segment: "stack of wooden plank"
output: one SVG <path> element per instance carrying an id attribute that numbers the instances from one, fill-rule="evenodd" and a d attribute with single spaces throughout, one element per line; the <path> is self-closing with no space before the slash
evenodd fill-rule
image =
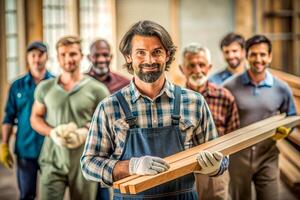
<path id="1" fill-rule="evenodd" d="M 299 152 L 300 146 L 300 126 L 297 126 L 290 135 L 287 140 L 280 141 L 277 145 L 281 153 L 279 161 L 279 165 L 282 179 L 294 190 L 300 191 L 300 150 Z M 293 93 L 294 103 L 295 101 L 296 108 L 298 115 L 300 112 L 300 77 L 280 71 L 276 70 L 270 70 L 272 74 L 279 78 L 288 83 Z"/>
<path id="2" fill-rule="evenodd" d="M 118 181 L 114 183 L 114 189 L 120 189 L 121 193 L 125 193 L 136 194 L 156 186 L 194 172 L 200 168 L 196 160 L 197 155 L 200 151 L 207 150 L 211 152 L 218 151 L 222 152 L 225 155 L 229 155 L 236 152 L 253 145 L 274 135 L 275 129 L 279 126 L 293 127 L 300 123 L 300 117 L 296 116 L 292 117 L 286 117 L 283 115 L 277 115 L 240 129 L 216 139 L 195 147 L 165 158 L 165 159 L 170 165 L 170 169 L 165 172 L 152 176 L 142 176 L 134 175 Z"/>

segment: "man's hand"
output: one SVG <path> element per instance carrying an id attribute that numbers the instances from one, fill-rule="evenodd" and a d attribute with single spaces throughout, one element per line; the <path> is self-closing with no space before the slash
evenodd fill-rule
<path id="1" fill-rule="evenodd" d="M 12 155 L 9 150 L 8 144 L 3 143 L 2 145 L 1 143 L 0 156 L 0 162 L 7 168 L 12 168 L 13 164 L 13 159 Z"/>
<path id="2" fill-rule="evenodd" d="M 64 146 L 64 148 L 67 144 L 67 142 L 65 138 L 70 132 L 74 132 L 77 128 L 77 125 L 73 122 L 68 123 L 70 124 L 63 124 L 59 125 L 55 128 L 51 130 L 50 135 L 51 139 L 53 140 L 55 144 L 59 146 Z"/>
<path id="3" fill-rule="evenodd" d="M 142 156 L 144 157 L 136 158 L 134 157 L 130 159 L 129 164 L 129 174 L 131 175 L 135 174 L 140 175 L 155 175 L 159 173 L 163 172 L 170 168 L 169 164 L 161 158 L 157 157 L 147 156 Z"/>
<path id="4" fill-rule="evenodd" d="M 286 128 L 288 127 L 280 126 L 282 127 L 278 127 L 276 130 L 276 131 L 275 135 L 271 138 L 276 141 L 277 140 L 283 139 L 283 138 L 287 137 L 292 130 L 291 128 Z"/>
<path id="5" fill-rule="evenodd" d="M 209 151 L 202 151 L 198 154 L 197 159 L 197 160 L 201 168 L 198 172 L 197 170 L 196 173 L 199 173 L 207 175 L 214 175 L 218 173 L 223 158 L 223 154 L 219 152 L 210 153 Z"/>
<path id="6" fill-rule="evenodd" d="M 72 149 L 76 148 L 80 146 L 84 143 L 85 143 L 86 138 L 88 133 L 88 129 L 86 128 L 79 128 L 74 131 L 70 132 L 64 137 L 66 142 L 66 147 Z"/>

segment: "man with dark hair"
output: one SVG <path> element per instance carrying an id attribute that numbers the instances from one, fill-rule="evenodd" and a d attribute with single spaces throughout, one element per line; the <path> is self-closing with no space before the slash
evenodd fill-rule
<path id="1" fill-rule="evenodd" d="M 112 59 L 111 48 L 109 44 L 106 40 L 102 39 L 97 39 L 99 40 L 94 41 L 91 46 L 90 49 L 90 53 L 88 56 L 88 58 L 92 64 L 92 66 L 87 74 L 106 85 L 110 92 L 111 93 L 113 93 L 119 90 L 130 83 L 130 81 L 126 78 L 118 74 L 111 71 L 110 68 L 110 64 Z"/>
<path id="2" fill-rule="evenodd" d="M 170 36 L 164 28 L 155 22 L 147 21 L 140 21 L 133 25 L 123 38 L 119 47 L 125 58 L 127 69 L 134 75 L 130 85 L 122 89 L 100 103 L 95 112 L 86 143 L 85 150 L 81 159 L 82 170 L 86 178 L 95 181 L 111 186 L 113 182 L 134 174 L 141 175 L 153 175 L 168 170 L 169 166 L 163 158 L 217 137 L 217 132 L 211 114 L 205 101 L 200 94 L 174 85 L 167 80 L 164 71 L 168 69 L 174 57 L 176 49 Z M 193 173 L 135 195 L 121 194 L 119 190 L 114 190 L 114 199 L 171 199 L 198 199 L 197 194 L 194 190 L 194 178 Z M 198 158 L 200 169 L 199 173 L 215 176 L 221 174 L 226 170 L 228 163 L 228 158 L 217 152 L 200 151 Z"/>
<path id="3" fill-rule="evenodd" d="M 226 89 L 207 81 L 207 76 L 212 66 L 211 61 L 211 54 L 208 48 L 192 43 L 185 47 L 183 53 L 183 64 L 180 68 L 186 78 L 186 87 L 202 94 L 209 107 L 218 131 L 219 136 L 229 133 L 239 128 L 239 120 L 237 107 L 233 95 Z M 204 200 L 227 200 L 229 196 L 228 194 L 229 190 L 229 175 L 227 171 L 223 175 L 216 177 L 209 177 L 205 175 L 196 174 L 196 182 L 199 199 Z"/>
<path id="4" fill-rule="evenodd" d="M 60 76 L 54 79 L 42 82 L 37 88 L 35 92 L 35 100 L 32 111 L 31 118 L 32 127 L 40 134 L 46 136 L 39 160 L 41 168 L 40 183 L 40 197 L 44 200 L 63 199 L 66 187 L 69 187 L 70 195 L 70 199 L 80 199 L 95 200 L 96 194 L 97 184 L 85 180 L 80 169 L 80 157 L 82 153 L 92 115 L 98 103 L 109 94 L 107 88 L 102 84 L 90 77 L 80 73 L 80 63 L 83 56 L 81 51 L 80 38 L 73 36 L 65 36 L 58 41 L 56 46 L 57 50 L 57 56 L 62 72 Z"/>
<path id="5" fill-rule="evenodd" d="M 264 119 L 280 113 L 286 113 L 287 116 L 296 115 L 295 105 L 293 101 L 292 92 L 286 83 L 276 78 L 267 70 L 272 60 L 272 46 L 269 39 L 262 35 L 256 35 L 246 41 L 246 46 L 247 58 L 250 68 L 242 74 L 225 83 L 223 86 L 230 90 L 235 97 L 238 106 L 241 128 L 250 124 Z M 285 137 L 291 132 L 291 129 L 284 127 L 280 127 L 276 129 L 276 133 L 273 138 L 268 139 L 230 156 L 231 162 L 229 166 L 230 178 L 230 192 L 233 200 L 251 200 L 251 184 L 254 183 L 256 191 L 256 196 L 258 200 L 274 200 L 278 199 L 278 155 L 279 151 L 276 147 L 276 141 Z"/>
<path id="6" fill-rule="evenodd" d="M 34 100 L 34 91 L 37 85 L 44 79 L 52 78 L 52 76 L 46 69 L 46 63 L 48 58 L 46 45 L 42 42 L 36 41 L 28 45 L 27 50 L 27 60 L 29 68 L 29 72 L 25 75 L 13 82 L 9 91 L 2 128 L 2 142 L 0 152 L 0 161 L 6 168 L 12 168 L 13 164 L 13 159 L 9 149 L 9 143 L 11 135 L 13 135 L 13 126 L 16 125 L 17 129 L 15 145 L 15 153 L 17 156 L 17 177 L 20 194 L 20 199 L 35 199 L 36 195 L 36 187 L 37 175 L 39 167 L 38 163 L 38 159 L 43 142 L 44 137 L 35 132 L 30 125 L 30 116 L 32 107 Z"/>
<path id="7" fill-rule="evenodd" d="M 230 78 L 232 75 L 236 75 L 242 73 L 246 69 L 245 64 L 245 54 L 244 45 L 245 41 L 243 37 L 241 35 L 233 33 L 229 33 L 221 40 L 220 47 L 222 51 L 224 58 L 227 63 L 227 67 L 223 70 L 211 76 L 209 79 L 212 82 L 219 85 L 223 83 L 226 79 Z"/>

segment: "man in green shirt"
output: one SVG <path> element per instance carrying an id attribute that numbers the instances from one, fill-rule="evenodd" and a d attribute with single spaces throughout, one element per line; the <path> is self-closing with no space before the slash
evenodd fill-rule
<path id="1" fill-rule="evenodd" d="M 67 36 L 60 39 L 56 45 L 58 60 L 62 70 L 62 74 L 56 78 L 51 80 L 42 82 L 37 88 L 35 94 L 35 101 L 33 107 L 31 118 L 32 128 L 42 135 L 47 136 L 44 143 L 39 160 L 41 171 L 40 181 L 41 199 L 63 199 L 66 187 L 69 187 L 71 199 L 95 199 L 96 191 L 96 183 L 86 181 L 81 173 L 79 160 L 82 153 L 87 133 L 87 128 L 91 120 L 93 112 L 100 101 L 110 93 L 104 85 L 93 79 L 80 73 L 80 62 L 83 56 L 81 50 L 80 39 L 73 36 Z"/>

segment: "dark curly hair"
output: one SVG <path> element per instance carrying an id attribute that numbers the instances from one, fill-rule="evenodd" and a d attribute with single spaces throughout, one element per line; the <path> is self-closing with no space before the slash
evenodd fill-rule
<path id="1" fill-rule="evenodd" d="M 169 59 L 166 63 L 166 67 L 165 69 L 167 72 L 171 64 L 175 58 L 176 47 L 173 42 L 168 32 L 160 25 L 152 21 L 144 20 L 136 23 L 126 32 L 121 41 L 119 47 L 120 52 L 122 53 L 125 58 L 129 55 L 131 54 L 131 47 L 132 49 L 131 43 L 132 39 L 135 35 L 146 36 L 155 36 L 159 38 L 163 46 L 166 50 L 169 57 Z M 123 64 L 127 69 L 129 73 L 133 74 L 133 71 L 132 64 L 130 63 Z"/>

